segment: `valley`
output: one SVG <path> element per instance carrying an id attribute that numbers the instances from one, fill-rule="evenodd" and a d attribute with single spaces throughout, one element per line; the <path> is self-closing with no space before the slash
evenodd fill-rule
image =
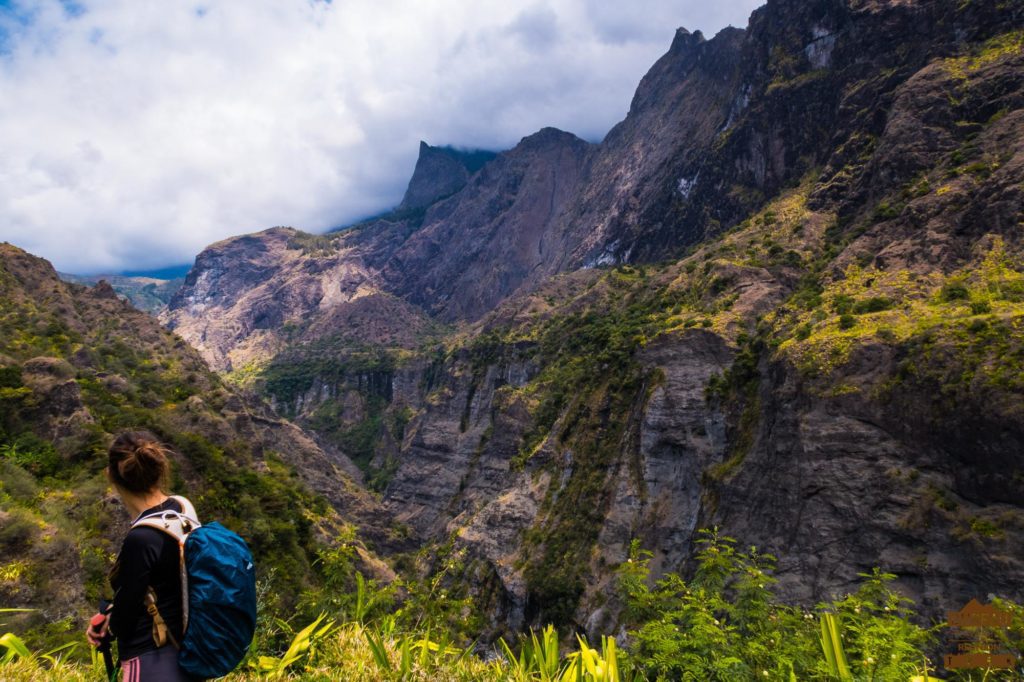
<path id="1" fill-rule="evenodd" d="M 497 153 L 422 145 L 404 200 L 389 213 L 321 235 L 281 226 L 216 242 L 200 252 L 182 284 L 63 282 L 48 263 L 6 243 L 0 249 L 0 546 L 0 606 L 37 608 L 18 622 L 42 643 L 60 641 L 101 594 L 107 560 L 128 523 L 101 477 L 104 447 L 117 430 L 144 425 L 176 450 L 177 484 L 195 492 L 199 511 L 225 520 L 249 541 L 275 594 L 274 612 L 311 621 L 326 603 L 349 615 L 357 577 L 394 601 L 399 627 L 452 626 L 457 642 L 489 644 L 555 625 L 563 643 L 628 633 L 654 662 L 659 639 L 648 630 L 656 601 L 682 598 L 656 579 L 717 586 L 708 547 L 730 556 L 730 599 L 746 574 L 770 585 L 773 614 L 798 621 L 820 605 L 852 604 L 849 597 L 915 604 L 914 627 L 933 625 L 972 599 L 1024 602 L 1024 171 L 1024 8 L 1014 2 L 777 1 L 755 10 L 746 29 L 726 28 L 712 38 L 682 29 L 640 83 L 626 117 L 597 143 L 548 127 Z M 932 655 L 939 649 L 916 631 L 905 640 Z M 672 666 L 644 674 L 680 675 Z M 431 616 L 409 616 L 412 603 Z"/>

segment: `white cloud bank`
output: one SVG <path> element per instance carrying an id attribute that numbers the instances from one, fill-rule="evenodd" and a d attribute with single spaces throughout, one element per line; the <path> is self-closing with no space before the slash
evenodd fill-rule
<path id="1" fill-rule="evenodd" d="M 388 208 L 398 202 L 413 168 L 420 138 L 434 144 L 501 149 L 550 124 L 596 141 L 625 114 L 638 80 L 668 47 L 677 25 L 711 34 L 728 24 L 743 26 L 758 1 L 646 0 L 620 3 L 603 0 L 418 0 L 209 0 L 202 3 L 152 0 L 0 1 L 0 238 L 51 260 L 61 270 L 80 273 L 153 268 L 190 261 L 209 242 L 280 224 L 318 232 Z"/>

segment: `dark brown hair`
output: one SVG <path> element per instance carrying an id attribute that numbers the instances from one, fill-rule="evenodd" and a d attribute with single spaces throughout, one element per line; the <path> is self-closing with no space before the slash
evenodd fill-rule
<path id="1" fill-rule="evenodd" d="M 108 467 L 111 479 L 118 487 L 136 494 L 146 493 L 163 486 L 168 476 L 170 467 L 166 449 L 155 436 L 147 431 L 132 431 L 123 433 L 117 437 L 109 449 L 108 458 Z"/>

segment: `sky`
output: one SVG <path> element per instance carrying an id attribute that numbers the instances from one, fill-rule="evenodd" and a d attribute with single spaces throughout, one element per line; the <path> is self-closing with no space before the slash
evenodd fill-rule
<path id="1" fill-rule="evenodd" d="M 434 145 L 501 150 L 545 126 L 554 126 L 597 142 L 625 115 L 639 79 L 668 48 L 679 25 L 711 36 L 727 25 L 743 27 L 761 0 L 631 0 L 213 0 L 0 0 L 0 238 L 50 260 L 61 271 L 85 274 L 153 269 L 190 262 L 206 245 L 227 237 L 285 224 L 316 233 L 385 211 L 399 202 L 414 167 L 420 139 Z"/>

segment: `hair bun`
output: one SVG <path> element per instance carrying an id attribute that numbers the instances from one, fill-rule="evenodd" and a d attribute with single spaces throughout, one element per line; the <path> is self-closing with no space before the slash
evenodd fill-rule
<path id="1" fill-rule="evenodd" d="M 139 444 L 136 448 L 135 453 L 136 460 L 153 464 L 166 460 L 163 448 L 156 442 L 147 441 Z"/>
<path id="2" fill-rule="evenodd" d="M 169 474 L 169 463 L 164 446 L 150 432 L 127 432 L 120 435 L 112 445 L 109 451 L 109 468 L 113 482 L 126 490 L 136 493 L 146 493 L 160 487 Z"/>
<path id="3" fill-rule="evenodd" d="M 118 472 L 123 476 L 128 476 L 138 468 L 138 460 L 135 452 L 128 452 L 118 464 L 117 467 Z"/>

